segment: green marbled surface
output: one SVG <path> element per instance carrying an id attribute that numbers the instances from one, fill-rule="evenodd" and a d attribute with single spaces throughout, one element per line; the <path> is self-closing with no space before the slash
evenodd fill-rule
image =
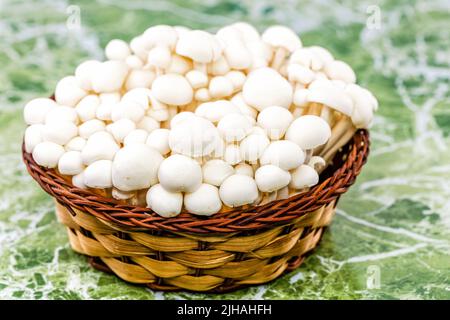
<path id="1" fill-rule="evenodd" d="M 289 299 L 450 299 L 450 4 L 447 0 L 424 1 L 278 1 L 220 0 L 199 1 L 123 1 L 119 0 L 81 1 L 25 1 L 1 0 L 0 8 L 0 299 L 202 299 L 206 298 Z M 315 254 L 309 257 L 301 268 L 265 286 L 255 287 L 224 295 L 160 293 L 127 284 L 116 278 L 91 269 L 84 258 L 70 250 L 65 230 L 55 219 L 52 201 L 26 173 L 19 151 L 24 127 L 21 110 L 26 101 L 37 96 L 49 96 L 57 80 L 73 71 L 76 65 L 88 57 L 102 58 L 102 47 L 112 38 L 129 39 L 153 24 L 183 24 L 191 27 L 212 30 L 237 20 L 246 20 L 261 28 L 274 23 L 287 24 L 300 34 L 305 45 L 317 44 L 327 47 L 335 56 L 348 62 L 355 68 L 360 83 L 372 90 L 379 100 L 381 106 L 372 129 L 372 152 L 369 161 L 357 182 L 341 200 L 336 217 Z M 70 4 L 80 6 L 81 28 L 66 27 Z M 366 22 L 373 9 L 370 5 L 378 5 L 381 11 L 380 29 L 367 28 Z"/>

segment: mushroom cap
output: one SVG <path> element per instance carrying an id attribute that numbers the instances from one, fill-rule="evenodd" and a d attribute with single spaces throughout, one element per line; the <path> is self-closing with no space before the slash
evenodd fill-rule
<path id="1" fill-rule="evenodd" d="M 324 79 L 320 79 L 312 82 L 309 87 L 308 90 L 307 100 L 310 102 L 314 102 L 321 103 L 330 107 L 348 116 L 351 116 L 353 109 L 353 104 L 352 100 L 344 90 L 334 83 L 328 80 Z"/>
<path id="2" fill-rule="evenodd" d="M 191 59 L 196 62 L 203 63 L 209 63 L 216 60 L 220 58 L 223 50 L 221 45 L 219 41 L 211 34 L 207 32 L 199 30 L 192 30 L 180 34 L 176 47 L 176 54 L 187 57 Z"/>
<path id="3" fill-rule="evenodd" d="M 260 159 L 261 165 L 269 165 L 267 164 L 275 165 L 279 167 L 284 170 L 288 171 L 296 168 L 303 163 L 305 159 L 305 155 L 302 149 L 295 143 L 291 141 L 287 140 L 273 141 L 265 150 Z"/>
<path id="4" fill-rule="evenodd" d="M 240 174 L 248 176 L 252 178 L 254 177 L 254 171 L 252 166 L 246 163 L 240 163 L 236 165 L 235 164 L 234 171 L 235 169 L 235 174 Z"/>
<path id="5" fill-rule="evenodd" d="M 294 31 L 287 27 L 279 25 L 275 25 L 266 29 L 262 35 L 262 40 L 267 43 L 274 47 L 278 47 L 283 48 L 291 52 L 302 47 L 302 44 L 300 39 Z"/>
<path id="6" fill-rule="evenodd" d="M 239 91 L 241 90 L 245 82 L 246 78 L 246 77 L 245 73 L 235 70 L 234 70 L 227 72 L 225 75 L 226 78 L 230 80 L 233 86 L 234 90 L 234 92 Z"/>
<path id="7" fill-rule="evenodd" d="M 84 183 L 84 172 L 82 172 L 78 174 L 73 176 L 72 179 L 72 185 L 78 188 L 83 189 L 87 189 L 87 187 Z"/>
<path id="8" fill-rule="evenodd" d="M 110 60 L 104 62 L 97 68 L 97 72 L 93 75 L 92 82 L 92 87 L 95 92 L 115 92 L 120 90 L 123 85 L 126 78 L 128 74 L 129 69 L 125 62 L 117 60 Z"/>
<path id="9" fill-rule="evenodd" d="M 112 160 L 117 152 L 120 148 L 118 144 L 114 140 L 112 136 L 108 133 L 104 131 L 100 131 L 93 134 L 89 137 L 84 147 L 81 152 L 82 159 L 84 164 L 88 165 L 98 160 Z"/>
<path id="10" fill-rule="evenodd" d="M 25 122 L 29 125 L 38 124 L 44 124 L 45 120 L 48 113 L 57 106 L 56 102 L 54 100 L 46 98 L 37 98 L 30 101 L 25 105 L 23 113 Z"/>
<path id="11" fill-rule="evenodd" d="M 228 100 L 218 100 L 216 101 L 212 101 L 203 103 L 197 106 L 195 111 L 195 115 L 205 118 L 214 123 L 218 122 L 225 116 L 229 114 L 236 113 L 240 113 L 240 109 Z"/>
<path id="12" fill-rule="evenodd" d="M 233 93 L 234 89 L 233 83 L 227 77 L 223 76 L 216 76 L 211 79 L 209 83 L 209 87 L 208 89 L 211 96 L 213 98 L 218 99 L 216 98 L 221 98 L 229 96 Z"/>
<path id="13" fill-rule="evenodd" d="M 259 194 L 258 189 L 256 183 L 254 179 L 246 175 L 234 174 L 227 178 L 221 185 L 219 189 L 219 193 L 220 197 L 224 204 L 230 207 L 238 207 L 244 205 L 253 203 L 257 199 Z"/>
<path id="14" fill-rule="evenodd" d="M 231 113 L 224 116 L 219 122 L 217 126 L 219 132 L 222 138 L 227 142 L 240 141 L 246 137 L 250 132 L 253 126 L 251 121 L 245 115 L 238 113 Z"/>
<path id="15" fill-rule="evenodd" d="M 308 150 L 316 148 L 318 146 L 325 144 L 331 136 L 331 131 L 330 127 L 326 121 L 320 117 L 312 115 L 305 115 L 298 118 L 292 122 L 288 129 L 286 133 L 286 140 L 290 140 L 298 145 L 304 150 Z"/>
<path id="16" fill-rule="evenodd" d="M 200 88 L 205 87 L 208 85 L 208 76 L 204 73 L 200 71 L 196 70 L 190 70 L 190 71 L 186 73 L 185 77 L 189 82 L 192 87 L 192 88 L 196 89 Z"/>
<path id="17" fill-rule="evenodd" d="M 186 78 L 181 75 L 177 74 L 165 74 L 155 79 L 152 84 L 152 91 L 156 99 L 164 103 L 171 105 L 185 105 L 190 103 L 193 99 L 193 90 Z"/>
<path id="18" fill-rule="evenodd" d="M 118 39 L 114 39 L 110 41 L 109 41 L 105 48 L 105 53 L 106 57 L 110 60 L 125 60 L 131 53 L 131 51 L 128 45 L 125 41 Z"/>
<path id="19" fill-rule="evenodd" d="M 128 91 L 123 95 L 121 99 L 120 100 L 120 95 L 118 101 L 113 101 L 116 103 L 120 101 L 121 100 L 122 101 L 133 102 L 139 104 L 142 108 L 146 110 L 149 108 L 150 104 L 151 101 L 155 101 L 157 99 L 155 99 L 151 90 L 147 88 L 135 88 Z M 163 105 L 162 106 L 163 108 L 167 108 L 167 106 Z"/>
<path id="20" fill-rule="evenodd" d="M 258 160 L 261 156 L 266 148 L 270 143 L 269 139 L 265 135 L 259 134 L 250 134 L 240 142 L 240 154 L 242 159 L 248 162 L 254 162 Z"/>
<path id="21" fill-rule="evenodd" d="M 135 70 L 131 70 L 126 79 L 125 84 L 125 89 L 128 90 L 136 89 L 137 88 L 150 87 L 156 76 L 156 74 L 151 70 L 145 70 L 133 69 Z"/>
<path id="22" fill-rule="evenodd" d="M 345 90 L 351 98 L 353 102 L 354 106 L 353 112 L 351 118 L 354 125 L 358 128 L 365 128 L 369 127 L 372 121 L 373 117 L 373 101 L 370 92 L 357 85 L 353 84 L 349 84 Z"/>
<path id="23" fill-rule="evenodd" d="M 76 175 L 82 172 L 83 172 L 84 166 L 82 161 L 81 154 L 79 151 L 68 151 L 63 154 L 60 158 L 58 162 L 58 169 L 61 174 L 66 175 Z"/>
<path id="24" fill-rule="evenodd" d="M 300 64 L 289 64 L 287 68 L 288 76 L 289 81 L 304 84 L 308 84 L 314 80 L 315 78 L 315 74 L 313 71 L 306 67 Z"/>
<path id="25" fill-rule="evenodd" d="M 277 166 L 269 164 L 270 165 L 264 165 L 258 168 L 255 173 L 255 180 L 259 190 L 263 192 L 272 192 L 280 189 L 288 185 L 291 179 L 291 176 L 289 172 L 282 169 Z"/>
<path id="26" fill-rule="evenodd" d="M 168 218 L 177 216 L 181 211 L 183 203 L 183 197 L 182 193 L 178 192 L 171 192 L 167 190 L 160 184 L 156 184 L 149 189 L 146 196 L 147 206 L 153 210 L 154 212 L 163 217 Z"/>
<path id="27" fill-rule="evenodd" d="M 326 166 L 326 162 L 323 157 L 317 156 L 312 156 L 309 161 L 307 165 L 313 168 L 318 172 L 319 171 Z"/>
<path id="28" fill-rule="evenodd" d="M 179 74 L 184 75 L 190 70 L 193 68 L 193 61 L 185 57 L 180 56 L 176 54 L 172 54 L 171 58 L 171 62 L 167 69 L 166 68 L 166 73 L 175 73 Z"/>
<path id="29" fill-rule="evenodd" d="M 206 162 L 202 167 L 203 181 L 208 184 L 216 186 L 220 186 L 225 179 L 233 174 L 234 174 L 234 170 L 232 166 L 223 160 L 219 159 L 214 159 Z"/>
<path id="30" fill-rule="evenodd" d="M 84 171 L 83 175 L 84 183 L 87 187 L 95 188 L 104 189 L 112 187 L 112 161 L 108 160 L 98 160 L 89 165 Z"/>
<path id="31" fill-rule="evenodd" d="M 68 121 L 52 121 L 51 123 L 46 123 L 42 130 L 42 136 L 43 140 L 56 143 L 60 145 L 64 145 L 68 142 L 78 134 L 78 130 L 77 126 L 73 123 Z"/>
<path id="32" fill-rule="evenodd" d="M 291 172 L 291 181 L 288 187 L 295 189 L 300 189 L 316 185 L 319 181 L 319 176 L 315 169 L 307 165 L 303 164 Z"/>
<path id="33" fill-rule="evenodd" d="M 163 160 L 163 158 L 158 151 L 144 144 L 133 144 L 122 147 L 116 154 L 113 161 L 112 172 L 112 177 L 113 185 L 120 190 L 127 191 L 137 190 L 147 188 L 157 183 L 158 179 L 157 178 L 158 170 Z"/>
<path id="34" fill-rule="evenodd" d="M 79 136 L 72 138 L 65 146 L 65 149 L 68 151 L 82 151 L 86 144 L 87 140 Z"/>
<path id="35" fill-rule="evenodd" d="M 248 50 L 244 43 L 238 43 L 234 42 L 226 45 L 224 49 L 224 55 L 227 62 L 230 68 L 236 70 L 244 70 L 250 68 L 252 65 L 253 61 L 251 52 Z"/>
<path id="36" fill-rule="evenodd" d="M 78 124 L 79 120 L 76 110 L 74 108 L 66 106 L 57 106 L 57 107 L 50 109 L 47 114 L 45 118 L 45 123 L 48 123 L 56 121 L 56 122 L 61 121 L 69 121 L 75 124 Z"/>
<path id="37" fill-rule="evenodd" d="M 78 127 L 79 136 L 86 139 L 94 133 L 100 131 L 104 131 L 106 126 L 104 122 L 98 119 L 93 119 L 85 122 Z"/>
<path id="38" fill-rule="evenodd" d="M 254 119 L 256 119 L 258 112 L 257 110 L 247 104 L 243 98 L 242 92 L 239 92 L 230 99 L 231 103 L 238 107 L 241 113 L 250 117 Z"/>
<path id="39" fill-rule="evenodd" d="M 293 104 L 298 107 L 306 107 L 308 103 L 308 98 L 309 90 L 307 89 L 299 89 L 295 90 L 293 98 Z"/>
<path id="40" fill-rule="evenodd" d="M 210 184 L 202 183 L 198 189 L 191 193 L 186 193 L 184 197 L 184 203 L 185 207 L 189 212 L 193 214 L 205 216 L 209 216 L 214 214 L 218 212 L 222 207 L 222 203 L 219 194 L 218 188 Z"/>
<path id="41" fill-rule="evenodd" d="M 167 25 L 157 25 L 149 28 L 142 34 L 143 42 L 148 50 L 156 46 L 163 46 L 167 47 L 171 50 L 174 50 L 177 42 L 178 36 L 177 32 L 174 27 Z"/>
<path id="42" fill-rule="evenodd" d="M 154 129 L 148 136 L 146 143 L 148 145 L 159 151 L 162 155 L 166 155 L 170 152 L 169 141 L 169 137 L 170 131 L 167 129 Z"/>
<path id="43" fill-rule="evenodd" d="M 106 126 L 106 130 L 113 136 L 115 140 L 119 143 L 123 142 L 123 139 L 131 132 L 136 129 L 136 125 L 132 120 L 124 118 L 117 121 Z"/>
<path id="44" fill-rule="evenodd" d="M 224 56 L 220 56 L 217 60 L 212 62 L 207 65 L 207 72 L 213 76 L 221 76 L 225 75 L 229 70 L 230 72 L 230 67 L 227 61 Z"/>
<path id="45" fill-rule="evenodd" d="M 322 47 L 318 46 L 310 46 L 312 47 L 308 47 L 308 48 L 312 54 L 316 56 L 322 61 L 323 65 L 325 65 L 335 60 L 334 59 L 334 58 L 330 52 L 326 49 Z"/>
<path id="46" fill-rule="evenodd" d="M 239 164 L 242 160 L 240 150 L 240 146 L 232 144 L 227 144 L 229 145 L 226 145 L 224 150 L 223 159 L 228 163 L 232 165 Z"/>
<path id="47" fill-rule="evenodd" d="M 258 125 L 264 129 L 265 129 L 269 137 L 273 140 L 277 140 L 282 138 L 286 132 L 287 129 L 293 120 L 293 116 L 289 110 L 278 106 L 270 106 L 261 111 L 258 115 L 257 120 Z"/>
<path id="48" fill-rule="evenodd" d="M 160 123 L 156 120 L 154 118 L 147 116 L 145 116 L 137 123 L 136 128 L 145 130 L 150 133 L 151 132 L 156 129 L 160 128 Z M 126 119 L 121 119 L 124 120 Z"/>
<path id="49" fill-rule="evenodd" d="M 60 158 L 64 153 L 64 148 L 60 145 L 53 142 L 45 141 L 36 145 L 33 150 L 32 155 L 37 164 L 44 167 L 51 168 L 55 168 L 57 165 Z"/>
<path id="50" fill-rule="evenodd" d="M 42 131 L 44 127 L 44 125 L 40 124 L 34 124 L 30 126 L 25 130 L 24 139 L 25 149 L 27 153 L 32 153 L 36 145 L 42 142 L 43 142 Z"/>
<path id="51" fill-rule="evenodd" d="M 260 39 L 260 35 L 258 31 L 253 26 L 248 23 L 244 22 L 237 22 L 233 24 L 232 25 L 233 27 L 239 30 L 243 39 L 246 43 L 250 42 L 259 41 Z"/>
<path id="52" fill-rule="evenodd" d="M 335 60 L 330 62 L 325 65 L 324 70 L 325 73 L 330 79 L 341 80 L 347 83 L 355 83 L 356 81 L 356 76 L 352 68 L 346 63 L 342 61 L 338 60 Z"/>
<path id="53" fill-rule="evenodd" d="M 202 184 L 202 171 L 200 165 L 193 159 L 183 155 L 176 154 L 170 156 L 162 161 L 158 171 L 158 178 L 162 186 L 167 190 L 171 192 L 193 192 Z"/>
<path id="54" fill-rule="evenodd" d="M 97 95 L 93 94 L 86 96 L 80 100 L 80 102 L 76 105 L 74 110 L 75 110 L 80 120 L 84 122 L 95 118 L 97 109 L 100 104 L 100 99 Z"/>
<path id="55" fill-rule="evenodd" d="M 92 79 L 98 68 L 101 64 L 101 62 L 96 60 L 88 60 L 83 62 L 76 68 L 75 73 L 76 82 L 80 88 L 81 88 L 86 91 L 88 91 L 92 90 Z"/>
<path id="56" fill-rule="evenodd" d="M 270 68 L 261 68 L 252 71 L 248 76 L 244 84 L 242 93 L 245 102 L 249 105 L 260 111 L 270 106 L 276 105 L 281 107 L 288 108 L 292 102 L 292 94 L 293 96 L 292 88 L 289 82 L 276 71 Z"/>
<path id="57" fill-rule="evenodd" d="M 157 68 L 166 69 L 170 66 L 172 58 L 170 49 L 166 47 L 158 46 L 153 48 L 149 51 L 147 61 L 147 65 L 156 67 Z"/>
<path id="58" fill-rule="evenodd" d="M 192 117 L 195 117 L 195 114 L 192 112 L 186 111 L 182 111 L 184 112 L 177 113 L 170 121 L 170 128 L 172 129 L 185 120 Z"/>
<path id="59" fill-rule="evenodd" d="M 61 79 L 56 86 L 55 91 L 55 100 L 58 104 L 67 106 L 72 107 L 76 105 L 83 97 L 87 95 L 87 92 L 80 87 L 75 77 L 73 76 L 68 76 Z"/>
<path id="60" fill-rule="evenodd" d="M 148 132 L 146 130 L 142 129 L 136 129 L 132 131 L 124 138 L 123 144 L 124 142 L 124 145 L 129 145 L 135 143 L 146 143 L 146 141 L 148 136 Z"/>
<path id="61" fill-rule="evenodd" d="M 122 100 L 120 103 L 116 104 L 112 110 L 111 115 L 111 119 L 115 122 L 121 119 L 129 119 L 135 123 L 137 123 L 141 121 L 145 114 L 145 110 L 142 105 L 134 101 L 126 100 Z"/>
<path id="62" fill-rule="evenodd" d="M 194 157 L 209 155 L 216 149 L 220 137 L 217 128 L 209 121 L 200 117 L 195 116 L 193 117 L 189 117 L 171 129 L 169 136 L 169 145 L 172 151 L 177 153 Z"/>

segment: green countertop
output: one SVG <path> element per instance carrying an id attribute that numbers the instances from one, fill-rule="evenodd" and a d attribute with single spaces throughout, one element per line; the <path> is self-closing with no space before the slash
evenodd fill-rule
<path id="1" fill-rule="evenodd" d="M 259 299 L 450 299 L 450 15 L 449 1 L 287 1 L 251 0 L 171 1 L 123 1 L 119 0 L 83 1 L 26 1 L 2 0 L 0 6 L 0 299 L 171 299 L 236 298 Z M 369 161 L 356 183 L 342 198 L 332 225 L 318 248 L 299 269 L 269 284 L 222 295 L 155 292 L 125 283 L 113 276 L 96 271 L 89 267 L 85 258 L 71 251 L 65 229 L 56 221 L 52 201 L 27 174 L 19 152 L 23 132 L 22 107 L 31 98 L 49 95 L 60 78 L 73 72 L 77 64 L 89 57 L 102 58 L 102 48 L 112 38 L 129 39 L 154 24 L 181 24 L 191 27 L 212 30 L 237 20 L 247 20 L 262 29 L 271 24 L 279 23 L 288 25 L 300 34 L 305 45 L 317 44 L 326 47 L 338 58 L 350 63 L 357 73 L 359 82 L 374 92 L 381 105 L 371 130 L 372 150 Z M 79 9 L 81 26 L 77 24 L 76 16 Z M 378 8 L 382 22 L 377 24 Z"/>

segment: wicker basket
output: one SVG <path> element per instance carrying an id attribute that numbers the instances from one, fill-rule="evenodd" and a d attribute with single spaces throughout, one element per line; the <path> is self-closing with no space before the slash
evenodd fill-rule
<path id="1" fill-rule="evenodd" d="M 125 281 L 144 285 L 157 290 L 182 290 L 209 292 L 225 292 L 244 286 L 266 283 L 299 266 L 309 252 L 317 246 L 325 228 L 332 219 L 338 199 L 354 182 L 367 158 L 369 149 L 369 138 L 367 130 L 358 130 L 353 137 L 335 156 L 332 163 L 321 175 L 320 183 L 304 193 L 258 206 L 241 208 L 217 214 L 208 218 L 199 217 L 185 212 L 174 218 L 164 219 L 149 209 L 120 204 L 116 200 L 102 197 L 89 191 L 76 188 L 66 181 L 53 170 L 40 167 L 23 148 L 23 159 L 30 174 L 46 192 L 55 198 L 57 217 L 66 226 L 71 246 L 75 251 L 88 256 L 92 267 L 114 273 Z"/>

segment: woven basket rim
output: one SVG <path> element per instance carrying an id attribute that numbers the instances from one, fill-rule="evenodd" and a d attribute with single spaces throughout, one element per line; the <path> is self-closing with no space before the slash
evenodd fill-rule
<path id="1" fill-rule="evenodd" d="M 364 129 L 359 129 L 348 143 L 334 157 L 332 163 L 321 175 L 321 181 L 307 191 L 282 200 L 276 200 L 263 205 L 240 207 L 208 217 L 204 217 L 184 212 L 175 217 L 169 218 L 161 217 L 149 208 L 145 208 L 122 204 L 117 200 L 98 195 L 91 191 L 78 188 L 65 180 L 55 170 L 39 166 L 34 160 L 31 154 L 26 152 L 24 145 L 22 143 L 22 152 L 23 160 L 30 175 L 36 180 L 43 190 L 48 193 L 75 215 L 73 208 L 89 213 L 113 226 L 115 225 L 122 230 L 138 231 L 171 232 L 178 232 L 204 235 L 217 233 L 222 234 L 258 230 L 272 227 L 275 225 L 286 224 L 335 200 L 352 185 L 367 160 L 370 144 L 368 131 Z"/>

